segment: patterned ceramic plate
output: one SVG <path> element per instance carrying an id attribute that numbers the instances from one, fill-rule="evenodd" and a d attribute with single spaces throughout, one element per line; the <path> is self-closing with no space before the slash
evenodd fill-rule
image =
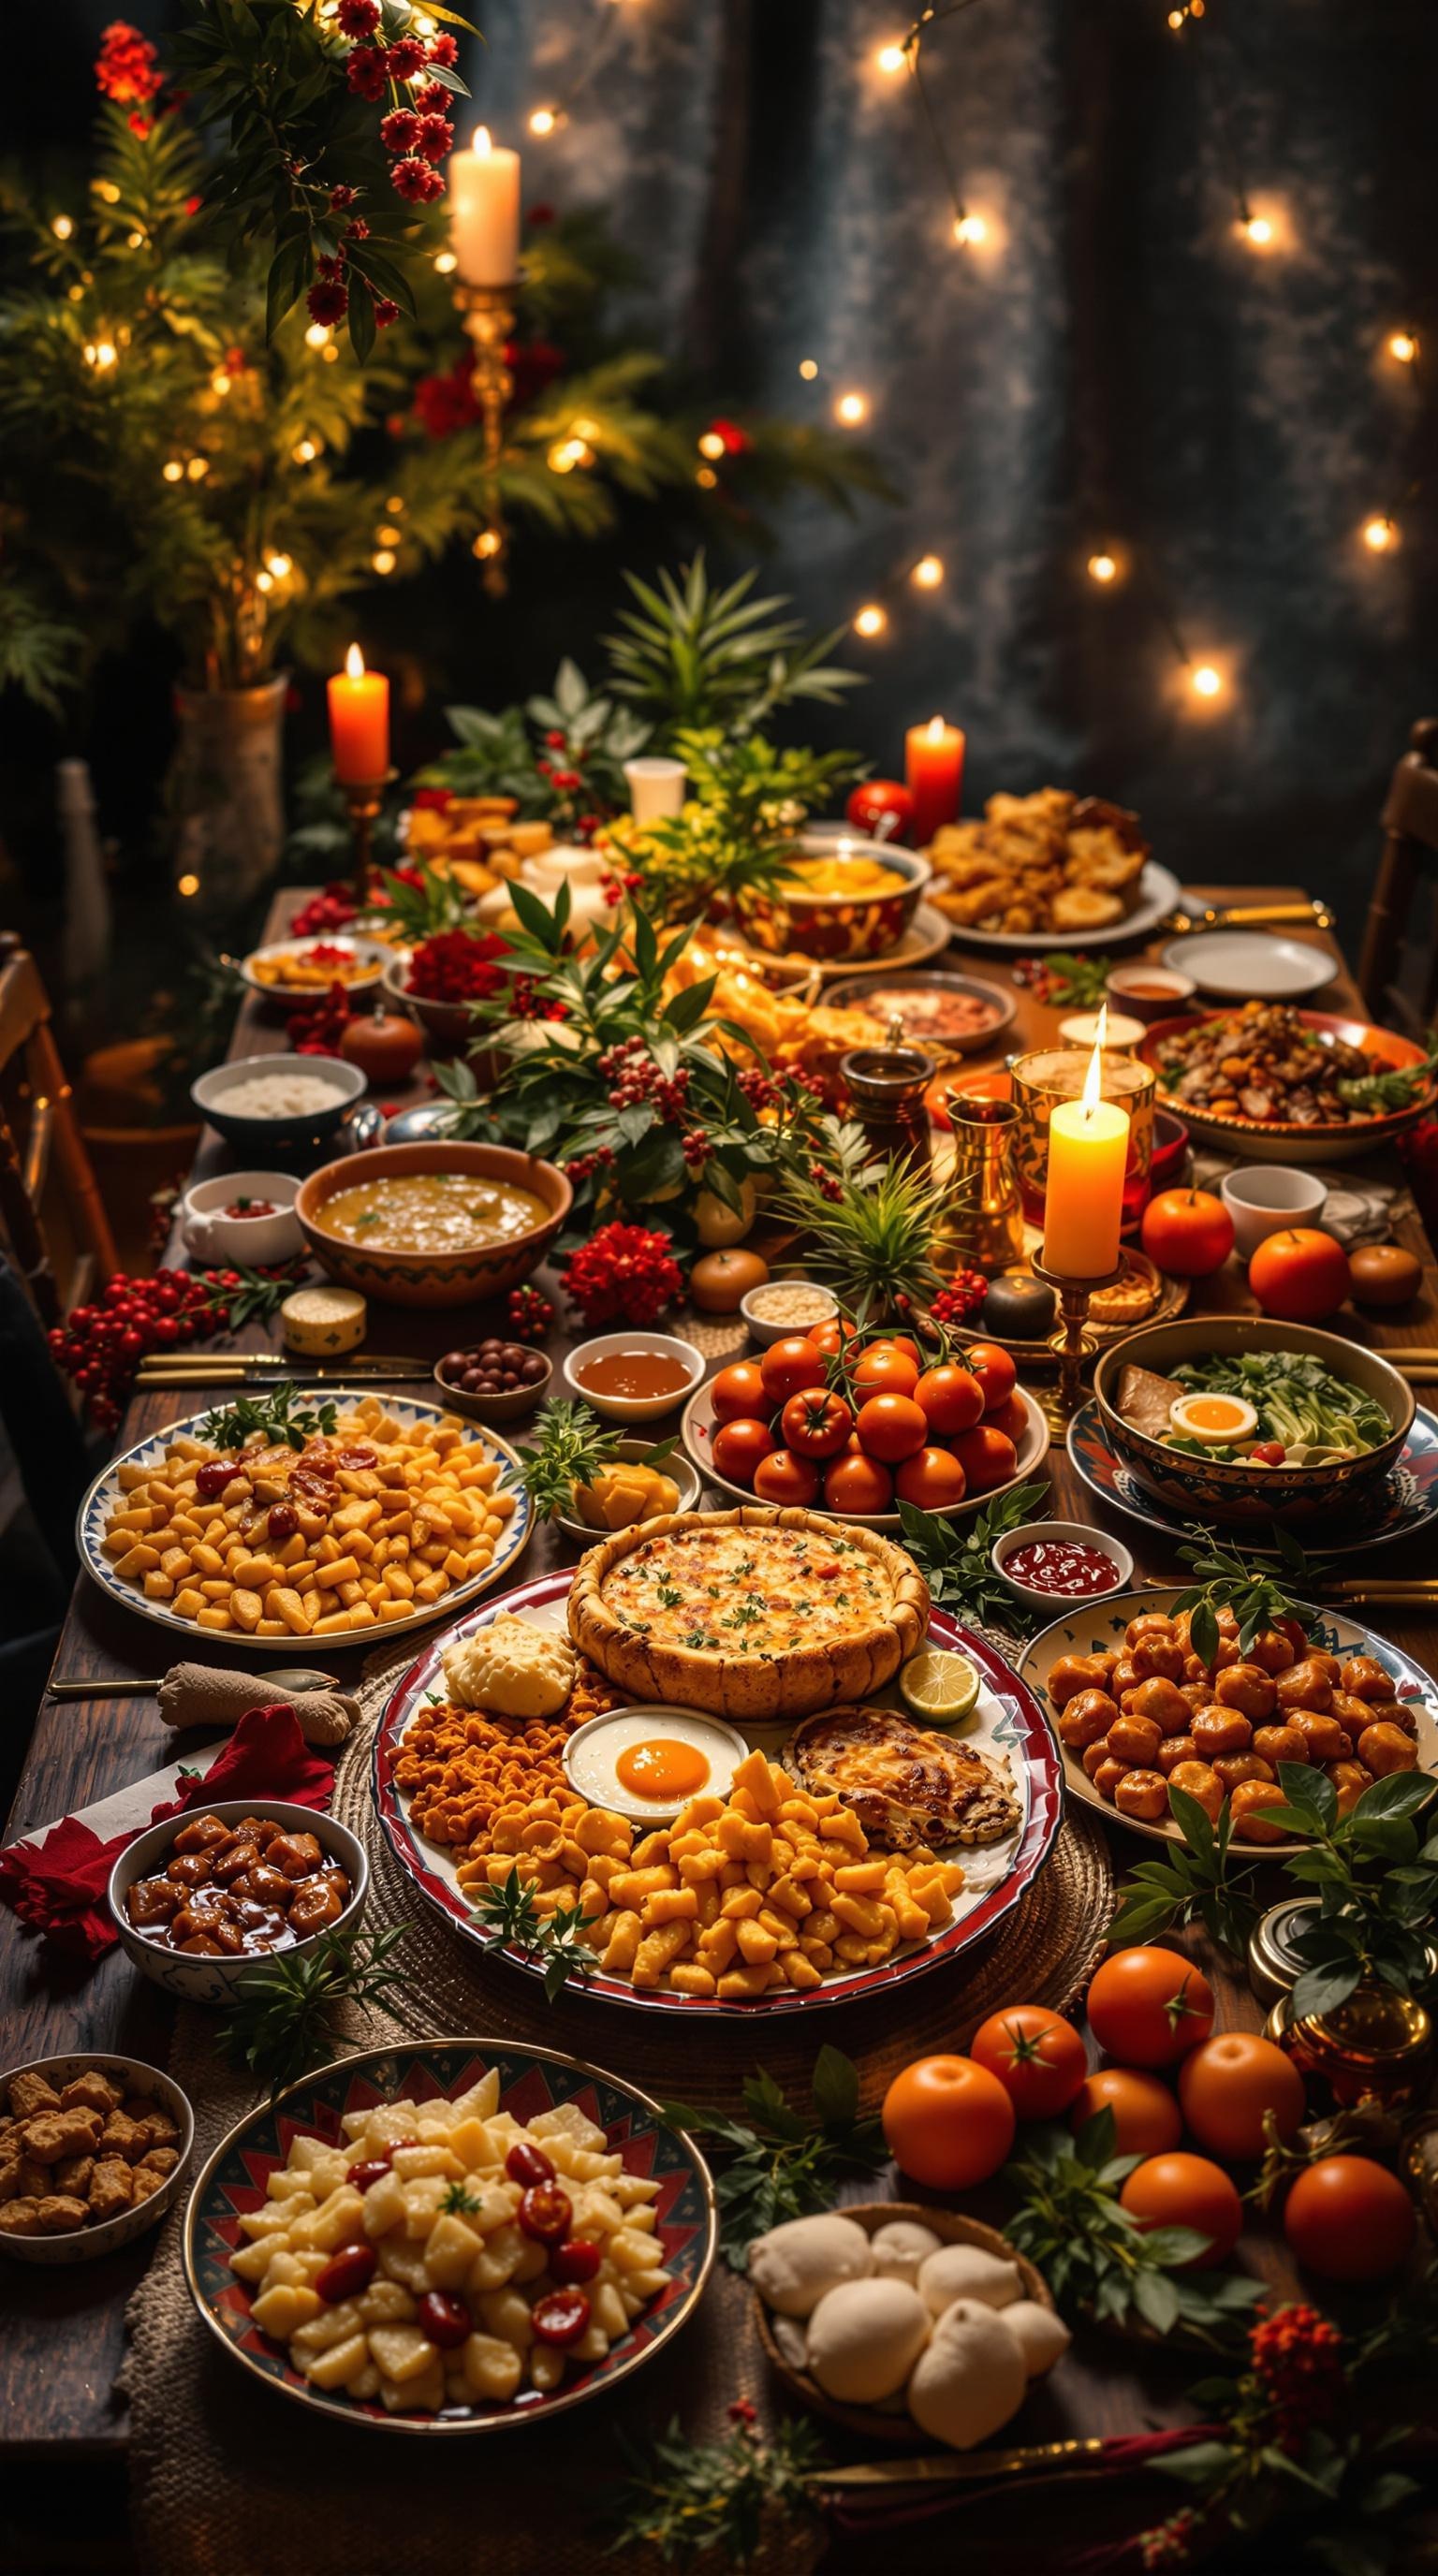
<path id="1" fill-rule="evenodd" d="M 943 1515 L 947 1520 L 962 1521 L 1014 1487 L 1029 1481 L 1042 1466 L 1051 1445 L 1051 1427 L 1035 1396 L 1021 1386 L 1015 1389 L 1026 1410 L 1027 1428 L 1017 1447 L 1016 1471 L 1004 1484 L 969 1496 Z M 700 1386 L 686 1404 L 681 1420 L 681 1437 L 685 1450 L 707 1484 L 723 1492 L 739 1505 L 753 1505 L 756 1495 L 720 1474 L 712 1462 L 713 1439 L 717 1428 L 711 1380 Z M 833 1513 L 836 1520 L 898 1537 L 903 1525 L 898 1510 L 874 1515 Z"/>
<path id="2" fill-rule="evenodd" d="M 1315 1553 L 1324 1557 L 1346 1555 L 1406 1538 L 1438 1519 L 1438 1417 L 1419 1408 L 1396 1466 L 1368 1492 L 1362 1492 L 1345 1505 L 1345 1528 L 1330 1534 L 1326 1529 Z M 1164 1536 L 1187 1538 L 1190 1526 L 1181 1513 L 1154 1497 L 1115 1448 L 1095 1402 L 1087 1402 L 1072 1419 L 1067 1434 L 1068 1457 L 1079 1477 L 1097 1498 Z M 1245 1551 L 1258 1557 L 1278 1554 L 1244 1529 Z"/>
<path id="3" fill-rule="evenodd" d="M 1191 1012 L 1152 1023 L 1135 1053 L 1157 1075 L 1160 1103 L 1178 1112 L 1194 1138 L 1254 1161 L 1287 1163 L 1352 1162 L 1402 1133 L 1431 1111 L 1435 1095 L 1434 1079 L 1425 1070 L 1415 1098 L 1403 1108 L 1366 1117 L 1359 1122 L 1302 1124 L 1289 1120 L 1264 1120 L 1198 1108 L 1169 1087 L 1165 1070 L 1175 1039 L 1234 1018 L 1231 1004 L 1226 1009 Z M 1303 1028 L 1326 1040 L 1342 1042 L 1371 1056 L 1382 1071 L 1418 1072 L 1427 1066 L 1423 1048 L 1407 1038 L 1346 1015 L 1298 1010 L 1293 1015 Z"/>
<path id="4" fill-rule="evenodd" d="M 1047 1676 L 1059 1657 L 1112 1650 L 1130 1620 L 1145 1612 L 1169 1613 L 1182 1590 L 1154 1588 L 1116 1595 L 1074 1610 L 1040 1633 L 1023 1651 L 1018 1672 L 1048 1708 Z M 1438 1776 L 1438 1723 L 1431 1704 L 1438 1696 L 1431 1678 L 1402 1651 L 1329 1606 L 1303 1606 L 1304 1624 L 1315 1647 L 1343 1656 L 1374 1656 L 1393 1679 L 1395 1699 L 1416 1702 L 1418 1767 Z M 1159 1842 L 1182 1840 L 1171 1819 L 1150 1822 L 1123 1815 L 1097 1792 L 1076 1756 L 1062 1748 L 1064 1784 L 1071 1795 L 1112 1824 Z M 1266 1861 L 1302 1850 L 1299 1841 L 1244 1847 Z"/>
<path id="5" fill-rule="evenodd" d="M 119 1577 L 102 1550 L 106 1516 L 120 1498 L 120 1470 L 128 1466 L 158 1466 L 168 1445 L 179 1435 L 199 1439 L 204 1415 L 199 1414 L 168 1425 L 110 1461 L 85 1494 L 76 1519 L 77 1550 L 86 1569 L 105 1593 L 138 1616 L 187 1639 L 192 1647 L 204 1647 L 208 1633 L 161 1602 L 149 1600 L 130 1582 Z M 532 1532 L 533 1514 L 520 1480 L 519 1462 L 512 1448 L 491 1429 L 473 1425 L 468 1430 L 502 1466 L 498 1489 L 515 1495 L 515 1511 L 503 1530 L 491 1565 L 451 1591 L 414 1626 L 444 1616 L 478 1597 L 515 1568 Z M 441 1421 L 444 1407 L 385 1390 L 382 1399 L 387 1411 L 403 1424 Z M 304 1639 L 244 1634 L 227 1635 L 226 1642 L 241 1643 L 248 1654 L 282 1657 L 292 1663 Z M 310 1403 L 334 1402 L 340 1409 L 363 1402 L 374 1389 L 328 1385 L 296 1389 Z M 371 1650 L 382 1635 L 398 1633 L 377 1628 L 319 1639 L 327 1654 L 363 1645 Z"/>
<path id="6" fill-rule="evenodd" d="M 648 2361 L 670 2340 L 694 2310 L 715 2258 L 717 2235 L 714 2189 L 707 2165 L 686 2133 L 665 2129 L 655 2102 L 617 2077 L 561 2053 L 479 2038 L 456 2038 L 349 2056 L 307 2077 L 231 2129 L 198 2176 L 186 2213 L 182 2246 L 186 2280 L 204 2321 L 242 2366 L 310 2409 L 392 2432 L 449 2434 L 494 2431 L 549 2419 L 590 2399 Z M 255 2289 L 229 2270 L 229 2257 L 241 2241 L 238 2219 L 264 2202 L 268 2175 L 283 2165 L 297 2133 L 338 2142 L 345 2114 L 405 2095 L 424 2101 L 461 2095 L 492 2068 L 499 2071 L 502 2107 L 523 2122 L 568 2101 L 605 2130 L 610 2150 L 621 2152 L 627 2170 L 659 2182 L 657 2233 L 671 2285 L 661 2292 L 602 2361 L 567 2376 L 556 2392 L 525 2391 L 513 2401 L 449 2407 L 434 2415 L 390 2415 L 379 2403 L 319 2389 L 292 2366 L 285 2347 L 268 2338 L 250 2321 Z"/>
<path id="7" fill-rule="evenodd" d="M 1167 868 L 1150 859 L 1145 865 L 1139 881 L 1138 898 L 1133 910 L 1119 921 L 1095 929 L 1013 933 L 987 932 L 956 923 L 948 924 L 952 943 L 959 948 L 1026 955 L 1052 949 L 1066 952 L 1086 948 L 1107 948 L 1156 930 L 1180 902 L 1180 883 Z M 936 869 L 936 879 L 942 884 L 942 872 Z"/>
<path id="8" fill-rule="evenodd" d="M 752 2017 L 820 2008 L 905 1983 L 958 1956 L 1005 1915 L 1033 1881 L 1052 1848 L 1061 1817 L 1061 1769 L 1058 1747 L 1036 1699 L 992 1648 L 941 1611 L 932 1613 L 929 1642 L 963 1651 L 982 1675 L 976 1714 L 963 1728 L 963 1739 L 1007 1763 L 1022 1816 L 1016 1833 L 991 1846 L 962 1849 L 965 1884 L 955 1901 L 955 1920 L 931 1941 L 899 1953 L 881 1966 L 855 1971 L 803 1993 L 786 1987 L 737 2003 L 660 1991 L 637 1991 L 625 1978 L 596 1972 L 582 1990 L 589 1997 L 639 2010 Z M 393 1693 L 376 1735 L 372 1777 L 375 1804 L 391 1848 L 420 1891 L 466 1938 L 487 1951 L 494 1937 L 477 1924 L 458 1883 L 456 1866 L 445 1847 L 431 1843 L 410 1821 L 407 1804 L 394 1779 L 395 1762 L 406 1730 L 442 1694 L 442 1645 L 477 1630 L 502 1609 L 563 1633 L 571 1570 L 529 1583 L 463 1620 L 427 1648 Z M 740 1731 L 774 1760 L 791 1729 L 790 1720 Z M 902 1708 L 896 1684 L 872 1695 L 876 1702 Z M 534 1976 L 541 1969 L 509 1953 Z"/>

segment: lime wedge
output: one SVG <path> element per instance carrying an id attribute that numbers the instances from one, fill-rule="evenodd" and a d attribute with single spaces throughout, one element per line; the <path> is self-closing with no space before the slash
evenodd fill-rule
<path id="1" fill-rule="evenodd" d="M 912 1655 L 900 1670 L 899 1683 L 903 1699 L 915 1714 L 937 1724 L 952 1724 L 970 1715 L 977 1704 L 981 1677 L 970 1660 L 956 1651 L 927 1648 Z"/>

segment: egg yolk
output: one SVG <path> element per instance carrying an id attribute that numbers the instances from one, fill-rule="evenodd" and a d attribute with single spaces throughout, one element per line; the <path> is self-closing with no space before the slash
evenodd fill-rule
<path id="1" fill-rule="evenodd" d="M 1191 1399 L 1184 1405 L 1184 1417 L 1195 1429 L 1216 1431 L 1227 1429 L 1243 1422 L 1246 1418 L 1244 1410 L 1238 1404 L 1222 1398 Z"/>
<path id="2" fill-rule="evenodd" d="M 616 1758 L 615 1769 L 620 1784 L 634 1796 L 652 1800 L 689 1797 L 701 1790 L 709 1780 L 711 1767 L 708 1758 L 696 1747 L 679 1739 L 648 1739 L 625 1748 Z"/>

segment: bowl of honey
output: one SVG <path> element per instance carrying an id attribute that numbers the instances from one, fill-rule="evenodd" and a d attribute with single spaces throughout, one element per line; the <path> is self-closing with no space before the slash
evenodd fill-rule
<path id="1" fill-rule="evenodd" d="M 693 1345 L 677 1337 L 645 1330 L 625 1329 L 593 1337 L 572 1350 L 564 1361 L 563 1374 L 567 1394 L 590 1405 L 595 1412 L 618 1422 L 641 1422 L 659 1419 L 687 1400 L 704 1380 L 707 1364 L 703 1354 Z"/>

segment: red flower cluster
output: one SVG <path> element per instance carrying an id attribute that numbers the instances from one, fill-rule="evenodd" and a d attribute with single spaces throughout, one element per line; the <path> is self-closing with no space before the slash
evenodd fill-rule
<path id="1" fill-rule="evenodd" d="M 338 1055 L 343 1032 L 353 1015 L 345 983 L 336 980 L 330 984 L 324 997 L 295 1011 L 287 1020 L 287 1034 L 291 1050 L 297 1054 L 330 1057 Z"/>
<path id="2" fill-rule="evenodd" d="M 1339 2331 L 1310 2304 L 1290 2304 L 1258 2322 L 1250 2332 L 1250 2349 L 1254 2376 L 1278 2418 L 1282 2443 L 1301 2439 L 1307 2425 L 1332 2420 L 1346 2384 Z"/>
<path id="3" fill-rule="evenodd" d="M 116 1273 L 106 1284 L 99 1303 L 74 1307 L 64 1326 L 50 1330 L 47 1341 L 58 1365 L 82 1394 L 89 1417 L 100 1429 L 113 1430 L 119 1422 L 121 1402 L 135 1375 L 142 1355 L 207 1338 L 229 1325 L 229 1298 L 243 1286 L 240 1273 L 230 1270 L 192 1276 L 184 1270 L 160 1268 L 149 1278 Z"/>
<path id="4" fill-rule="evenodd" d="M 506 942 L 492 934 L 481 934 L 459 927 L 435 934 L 418 944 L 412 953 L 407 988 L 422 999 L 455 1004 L 481 998 L 494 993 L 503 981 L 503 972 L 493 961 L 507 954 Z"/>
<path id="5" fill-rule="evenodd" d="M 343 930 L 355 920 L 358 908 L 351 890 L 341 880 L 330 883 L 295 914 L 290 924 L 291 935 L 301 937 Z"/>
<path id="6" fill-rule="evenodd" d="M 544 1340 L 555 1323 L 555 1311 L 551 1303 L 533 1285 L 525 1285 L 511 1291 L 508 1300 L 508 1315 L 511 1330 L 520 1341 L 539 1343 Z"/>
<path id="7" fill-rule="evenodd" d="M 614 1221 L 603 1228 L 571 1255 L 565 1268 L 565 1289 L 591 1327 L 613 1322 L 648 1327 L 682 1293 L 683 1279 L 668 1234 Z"/>
<path id="8" fill-rule="evenodd" d="M 535 1021 L 564 1021 L 570 1016 L 567 1006 L 558 1000 L 541 995 L 533 978 L 518 977 L 514 981 L 509 999 L 509 1011 L 512 1018 Z"/>
<path id="9" fill-rule="evenodd" d="M 391 176 L 393 188 L 408 202 L 418 204 L 432 202 L 444 194 L 444 181 L 441 173 L 427 161 L 416 156 L 409 156 L 396 161 Z"/>
<path id="10" fill-rule="evenodd" d="M 133 103 L 143 105 L 157 95 L 163 84 L 163 76 L 158 67 L 157 49 L 136 28 L 124 21 L 113 21 L 104 31 L 96 64 L 96 83 L 103 95 L 120 104 Z"/>
<path id="11" fill-rule="evenodd" d="M 314 323 L 331 327 L 343 319 L 348 309 L 348 293 L 346 287 L 335 279 L 321 278 L 307 293 L 306 306 Z M 337 265 L 328 261 L 325 265 Z"/>
<path id="12" fill-rule="evenodd" d="M 339 31 L 349 37 L 359 39 L 372 35 L 380 25 L 381 11 L 377 0 L 339 0 L 336 14 Z"/>

